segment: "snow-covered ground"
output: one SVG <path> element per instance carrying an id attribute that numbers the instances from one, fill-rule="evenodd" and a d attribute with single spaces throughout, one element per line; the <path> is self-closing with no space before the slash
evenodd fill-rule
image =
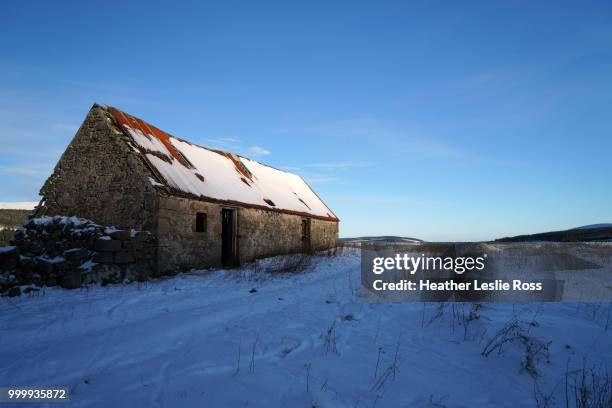
<path id="1" fill-rule="evenodd" d="M 38 203 L 39 202 L 0 202 L 0 209 L 16 209 L 33 210 L 36 205 L 37 207 Z"/>
<path id="2" fill-rule="evenodd" d="M 377 303 L 361 296 L 358 249 L 349 249 L 338 255 L 312 257 L 302 273 L 268 273 L 283 262 L 282 258 L 269 259 L 241 269 L 224 271 L 198 271 L 144 284 L 128 284 L 68 291 L 53 288 L 34 295 L 0 299 L 0 384 L 4 386 L 67 386 L 73 389 L 69 406 L 90 407 L 404 407 L 503 407 L 536 406 L 535 396 L 556 398 L 550 406 L 565 405 L 565 374 L 574 379 L 577 369 L 594 367 L 601 372 L 612 366 L 612 327 L 609 304 L 467 304 Z M 506 337 L 494 337 L 506 326 Z M 498 341 L 511 338 L 499 348 Z"/>

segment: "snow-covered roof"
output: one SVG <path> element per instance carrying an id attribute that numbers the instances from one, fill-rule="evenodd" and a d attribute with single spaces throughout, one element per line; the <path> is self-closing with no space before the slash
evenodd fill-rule
<path id="1" fill-rule="evenodd" d="M 157 179 L 150 182 L 155 186 L 163 185 L 173 193 L 233 205 L 239 205 L 324 219 L 338 221 L 335 215 L 300 176 L 274 168 L 236 154 L 203 147 L 173 136 L 140 119 L 112 107 L 107 107 L 116 122 L 133 141 L 133 147 L 146 161 Z"/>

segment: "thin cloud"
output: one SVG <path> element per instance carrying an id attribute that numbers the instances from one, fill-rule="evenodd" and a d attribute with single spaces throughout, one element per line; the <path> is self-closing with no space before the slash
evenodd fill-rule
<path id="1" fill-rule="evenodd" d="M 243 142 L 241 139 L 230 137 L 221 137 L 215 138 L 206 139 L 206 146 L 209 147 L 240 154 L 245 156 L 258 157 L 270 155 L 272 151 L 260 146 L 255 146 L 245 147 Z"/>
<path id="2" fill-rule="evenodd" d="M 60 156 L 64 150 L 60 149 L 47 148 L 43 150 L 40 149 L 40 147 L 33 146 L 29 147 L 21 147 L 7 146 L 2 148 L 0 157 L 6 157 L 13 156 L 18 157 L 35 158 L 41 158 L 57 160 Z M 10 141 L 7 143 L 11 143 Z"/>
<path id="3" fill-rule="evenodd" d="M 219 138 L 214 138 L 206 139 L 206 144 L 208 147 L 217 148 L 223 150 L 231 150 L 236 151 L 240 149 L 242 142 L 240 139 L 225 137 L 221 137 Z"/>
<path id="4" fill-rule="evenodd" d="M 419 158 L 461 158 L 466 156 L 465 152 L 443 140 L 440 136 L 440 130 L 409 123 L 397 123 L 365 117 L 356 117 L 324 123 L 314 126 L 307 126 L 299 130 L 306 133 L 335 139 L 354 144 L 360 144 L 364 146 L 375 146 L 378 150 L 387 149 L 400 155 L 412 154 L 412 160 Z M 350 162 L 350 167 L 364 167 L 365 163 Z M 347 167 L 340 162 L 329 166 L 338 168 Z M 323 167 L 329 163 L 318 163 Z M 285 133 L 295 130 L 287 129 Z"/>
<path id="5" fill-rule="evenodd" d="M 291 172 L 294 171 L 300 171 L 302 170 L 301 167 L 293 166 L 279 166 L 280 169 Z"/>
<path id="6" fill-rule="evenodd" d="M 306 181 L 310 184 L 313 185 L 328 184 L 333 183 L 337 181 L 337 179 L 333 177 L 325 177 L 321 176 L 323 177 L 306 177 Z"/>
<path id="7" fill-rule="evenodd" d="M 51 129 L 59 132 L 63 132 L 76 133 L 80 126 L 79 124 L 56 123 L 55 123 L 50 125 Z"/>
<path id="8" fill-rule="evenodd" d="M 361 204 L 376 205 L 406 205 L 419 206 L 446 205 L 446 203 L 433 201 L 416 199 L 412 197 L 402 196 L 371 195 L 363 194 L 365 195 L 341 194 L 327 195 L 328 200 L 336 202 L 349 203 L 353 203 L 357 202 Z"/>
<path id="9" fill-rule="evenodd" d="M 354 162 L 347 161 L 343 162 L 337 162 L 315 163 L 307 165 L 314 168 L 334 170 L 339 169 L 343 169 L 359 167 L 365 167 L 369 164 L 362 162 Z"/>
<path id="10" fill-rule="evenodd" d="M 450 158 L 463 156 L 463 153 L 447 144 L 430 138 L 413 137 L 405 142 L 404 147 L 408 150 L 410 150 L 418 154 L 422 157 L 427 158 L 435 157 L 440 158 Z"/>
<path id="11" fill-rule="evenodd" d="M 253 156 L 256 157 L 268 155 L 271 153 L 270 151 L 261 147 L 257 146 L 253 146 L 248 148 L 249 153 Z"/>
<path id="12" fill-rule="evenodd" d="M 142 92 L 142 89 L 132 88 L 128 87 L 123 84 L 117 83 L 94 81 L 78 81 L 67 79 L 60 79 L 59 83 L 65 84 L 75 88 L 82 89 L 91 89 L 99 91 L 116 92 L 126 93 L 127 92 L 134 93 L 138 92 Z"/>
<path id="13" fill-rule="evenodd" d="M 38 168 L 21 166 L 0 166 L 0 174 L 4 175 L 15 176 L 28 176 L 32 177 L 41 175 L 46 173 L 46 171 L 42 169 Z"/>

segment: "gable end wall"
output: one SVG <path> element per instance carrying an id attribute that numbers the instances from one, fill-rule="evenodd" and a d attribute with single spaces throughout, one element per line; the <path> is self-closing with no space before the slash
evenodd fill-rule
<path id="1" fill-rule="evenodd" d="M 76 216 L 89 219 L 102 225 L 111 225 L 121 228 L 131 228 L 155 232 L 157 225 L 157 194 L 148 180 L 149 171 L 127 143 L 127 138 L 113 123 L 106 110 L 102 106 L 94 105 L 55 168 L 53 173 L 46 181 L 40 192 L 45 200 L 43 207 L 38 210 L 36 215 L 59 215 Z"/>

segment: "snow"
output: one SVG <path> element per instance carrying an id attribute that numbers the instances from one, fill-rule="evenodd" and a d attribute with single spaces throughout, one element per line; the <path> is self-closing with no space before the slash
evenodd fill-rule
<path id="1" fill-rule="evenodd" d="M 141 130 L 124 125 L 125 130 L 139 146 L 145 150 L 144 156 L 166 181 L 169 186 L 182 192 L 199 196 L 309 214 L 317 216 L 335 218 L 333 213 L 312 190 L 302 178 L 294 174 L 270 167 L 244 157 L 233 155 L 254 176 L 250 180 L 237 170 L 233 161 L 224 154 L 169 136 L 171 145 L 192 164 L 194 168 L 188 168 L 176 159 L 161 141 L 152 134 L 143 134 Z M 152 181 L 153 186 L 161 185 L 157 182 Z"/>
<path id="2" fill-rule="evenodd" d="M 48 262 L 53 264 L 58 263 L 64 262 L 65 260 L 65 258 L 61 256 L 56 256 L 52 258 L 49 258 L 45 256 L 42 256 L 37 258 L 42 259 Z M 66 252 L 73 251 L 75 250 L 68 250 L 70 251 L 66 251 Z"/>
<path id="3" fill-rule="evenodd" d="M 167 149 L 163 143 L 156 137 L 150 134 L 145 135 L 141 130 L 124 125 L 124 127 L 130 135 L 138 145 L 146 150 L 163 153 L 168 157 L 172 157 L 171 153 Z"/>
<path id="4" fill-rule="evenodd" d="M 16 209 L 33 210 L 38 204 L 38 202 L 0 202 L 0 209 Z"/>
<path id="5" fill-rule="evenodd" d="M 153 179 L 154 178 L 149 177 L 149 180 L 150 184 L 156 187 L 163 187 L 164 185 L 160 183 Z"/>
<path id="6" fill-rule="evenodd" d="M 9 252 L 14 250 L 15 248 L 15 246 L 0 246 L 0 253 Z"/>
<path id="7" fill-rule="evenodd" d="M 111 234 L 115 232 L 116 232 L 121 230 L 113 226 L 109 226 L 111 227 L 106 227 L 104 231 L 105 234 Z"/>
<path id="8" fill-rule="evenodd" d="M 550 342 L 550 358 L 536 361 L 539 389 L 554 396 L 557 405 L 565 403 L 562 382 L 566 371 L 590 365 L 612 366 L 612 329 L 604 327 L 607 304 L 545 303 L 486 303 L 465 331 L 450 309 L 467 312 L 472 304 L 448 304 L 442 315 L 436 318 L 439 303 L 378 303 L 361 295 L 359 249 L 348 249 L 339 255 L 311 257 L 303 273 L 268 273 L 288 258 L 278 256 L 235 270 L 194 271 L 163 280 L 66 291 L 58 288 L 44 288 L 40 293 L 0 300 L 0 362 L 0 384 L 23 386 L 45 385 L 70 386 L 72 407 L 190 407 L 194 406 L 305 407 L 411 407 L 534 406 L 534 380 L 521 366 L 525 351 L 521 344 L 507 343 L 500 354 L 480 355 L 489 339 L 514 317 L 525 323 L 528 335 L 542 342 Z"/>
<path id="9" fill-rule="evenodd" d="M 90 271 L 97 263 L 94 262 L 90 260 L 80 265 L 79 268 L 85 271 Z"/>
<path id="10" fill-rule="evenodd" d="M 37 225 L 48 225 L 56 221 L 63 225 L 70 224 L 76 227 L 85 225 L 89 225 L 93 226 L 96 224 L 92 224 L 92 221 L 74 216 L 52 216 L 54 217 L 46 216 L 34 218 L 27 221 L 28 223 L 32 222 Z"/>

